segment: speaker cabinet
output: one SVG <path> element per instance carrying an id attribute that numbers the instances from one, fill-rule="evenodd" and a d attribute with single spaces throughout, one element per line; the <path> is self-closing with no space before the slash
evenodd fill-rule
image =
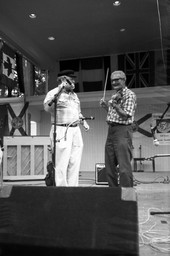
<path id="1" fill-rule="evenodd" d="M 105 164 L 101 163 L 97 163 L 95 166 L 95 181 L 96 185 L 108 185 L 107 179 L 106 176 Z"/>
<path id="2" fill-rule="evenodd" d="M 133 188 L 86 187 L 53 187 L 13 186 L 8 197 L 0 197 L 0 254 L 3 256 L 15 255 L 19 256 L 24 255 L 29 256 L 38 253 L 42 256 L 50 255 L 90 255 L 95 256 L 106 255 L 138 255 L 138 221 L 136 193 Z"/>

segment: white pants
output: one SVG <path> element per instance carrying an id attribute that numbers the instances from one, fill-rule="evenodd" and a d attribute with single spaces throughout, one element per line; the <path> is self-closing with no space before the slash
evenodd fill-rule
<path id="1" fill-rule="evenodd" d="M 55 165 L 55 176 L 56 186 L 78 186 L 79 176 L 79 171 L 81 162 L 83 147 L 83 143 L 81 131 L 79 127 L 80 126 L 74 127 L 69 127 L 67 130 L 67 127 L 60 126 L 56 126 L 56 144 Z M 53 146 L 54 126 L 52 126 L 50 133 L 51 143 L 52 141 L 52 148 Z"/>

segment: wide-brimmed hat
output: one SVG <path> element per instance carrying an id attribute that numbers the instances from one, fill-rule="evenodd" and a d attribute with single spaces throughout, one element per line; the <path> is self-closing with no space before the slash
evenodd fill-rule
<path id="1" fill-rule="evenodd" d="M 62 70 L 64 71 L 60 71 L 58 74 L 58 77 L 65 76 L 72 77 L 70 78 L 74 78 L 77 76 L 75 75 L 73 70 Z"/>

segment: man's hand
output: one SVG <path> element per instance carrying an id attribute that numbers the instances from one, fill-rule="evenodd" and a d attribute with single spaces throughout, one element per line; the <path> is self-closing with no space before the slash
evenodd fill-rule
<path id="1" fill-rule="evenodd" d="M 118 105 L 116 101 L 114 100 L 109 100 L 108 103 L 108 105 L 114 107 L 112 108 L 116 108 Z"/>
<path id="2" fill-rule="evenodd" d="M 102 98 L 100 101 L 100 106 L 107 110 L 108 110 L 108 103 Z"/>
<path id="3" fill-rule="evenodd" d="M 102 98 L 100 101 L 100 104 L 102 107 L 107 106 L 107 102 Z"/>
<path id="4" fill-rule="evenodd" d="M 65 82 L 64 84 L 63 82 L 59 84 L 58 87 L 58 92 L 60 92 L 65 86 Z"/>

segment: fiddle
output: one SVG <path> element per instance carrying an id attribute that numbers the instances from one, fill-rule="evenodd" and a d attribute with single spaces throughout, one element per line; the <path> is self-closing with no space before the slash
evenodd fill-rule
<path id="1" fill-rule="evenodd" d="M 112 95 L 111 100 L 112 102 L 116 103 L 120 103 L 121 100 L 123 96 L 121 91 L 119 90 L 119 91 L 115 93 L 117 94 Z"/>
<path id="2" fill-rule="evenodd" d="M 113 95 L 112 94 L 111 101 L 110 99 L 107 103 L 103 98 L 100 100 L 100 105 L 107 110 L 108 110 L 108 106 L 112 106 L 112 107 L 116 105 L 114 104 L 119 104 L 122 99 L 123 95 L 121 91 L 120 90 L 118 91 Z"/>
<path id="3" fill-rule="evenodd" d="M 119 104 L 122 98 L 122 96 L 123 96 L 121 91 L 116 92 L 113 96 L 112 94 L 111 100 L 107 101 L 109 102 L 107 103 L 113 107 L 116 105 L 114 104 Z"/>

